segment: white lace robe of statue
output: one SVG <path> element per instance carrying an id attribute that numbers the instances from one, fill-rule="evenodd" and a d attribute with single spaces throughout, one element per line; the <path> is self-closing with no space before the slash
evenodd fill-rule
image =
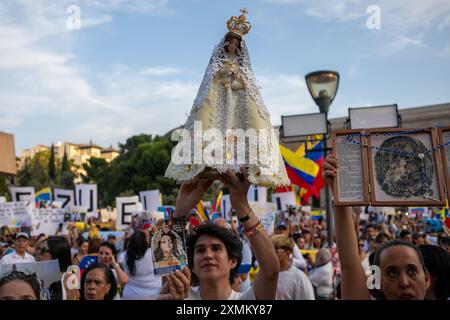
<path id="1" fill-rule="evenodd" d="M 201 174 L 213 171 L 223 173 L 229 170 L 239 173 L 241 165 L 247 165 L 249 181 L 256 185 L 271 187 L 290 185 L 279 149 L 278 138 L 270 122 L 270 116 L 255 81 L 245 40 L 242 38 L 234 56 L 228 54 L 226 47 L 229 43 L 225 36 L 214 49 L 211 58 L 189 116 L 184 127 L 185 131 L 178 144 L 173 150 L 171 162 L 167 168 L 165 176 L 181 182 L 190 180 Z M 209 142 L 205 137 L 205 132 L 209 132 Z M 250 134 L 252 138 L 245 138 L 245 133 Z M 204 155 L 210 155 L 208 159 Z"/>

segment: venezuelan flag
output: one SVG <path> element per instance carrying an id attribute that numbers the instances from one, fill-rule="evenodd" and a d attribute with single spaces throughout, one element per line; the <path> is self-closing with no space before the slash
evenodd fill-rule
<path id="1" fill-rule="evenodd" d="M 294 152 L 284 146 L 280 145 L 280 149 L 286 168 L 287 173 L 292 183 L 301 187 L 306 188 L 312 188 L 314 181 L 320 169 L 318 165 L 312 160 L 304 157 L 300 157 Z"/>
<path id="2" fill-rule="evenodd" d="M 52 199 L 52 193 L 50 188 L 49 187 L 45 187 L 47 188 L 44 188 L 35 193 L 35 201 L 36 203 L 40 203 L 41 201 L 45 202 L 53 200 Z"/>
<path id="3" fill-rule="evenodd" d="M 199 217 L 202 221 L 202 222 L 207 221 L 209 221 L 209 216 L 206 211 L 205 213 L 204 205 L 202 200 L 200 200 L 200 201 L 197 205 L 197 213 Z"/>

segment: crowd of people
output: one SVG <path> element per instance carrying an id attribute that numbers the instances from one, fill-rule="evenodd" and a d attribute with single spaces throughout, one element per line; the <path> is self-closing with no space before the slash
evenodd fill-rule
<path id="1" fill-rule="evenodd" d="M 328 244 L 326 219 L 313 217 L 304 207 L 290 207 L 276 215 L 274 230 L 266 230 L 249 205 L 247 194 L 250 185 L 244 168 L 241 176 L 230 172 L 219 177 L 230 193 L 231 203 L 238 221 L 221 218 L 194 227 L 188 223 L 189 215 L 213 182 L 213 178 L 198 178 L 190 183 L 184 183 L 180 188 L 174 212 L 169 221 L 158 221 L 158 226 L 168 223 L 183 223 L 187 231 L 186 240 L 188 267 L 162 277 L 154 275 L 151 242 L 153 227 L 132 226 L 125 234 L 123 249 L 119 246 L 114 234 L 102 241 L 99 228 L 93 220 L 87 238 L 72 225 L 68 235 L 46 235 L 32 236 L 22 230 L 13 230 L 3 226 L 0 231 L 0 267 L 4 265 L 54 260 L 58 261 L 62 280 L 44 288 L 36 274 L 15 269 L 0 275 L 0 299 L 59 300 L 148 300 L 152 299 L 225 300 L 267 300 L 271 299 L 292 300 L 367 299 L 414 299 L 447 300 L 450 296 L 450 237 L 443 232 L 434 234 L 422 217 L 411 217 L 404 213 L 389 215 L 374 212 L 364 213 L 361 207 L 333 207 L 336 246 Z M 339 161 L 331 154 L 324 163 L 324 175 L 332 188 Z M 67 272 L 73 265 L 81 269 L 79 286 L 74 288 L 67 285 Z M 379 286 L 368 287 L 368 277 L 379 277 Z M 168 246 L 174 240 L 163 236 L 161 247 Z"/>

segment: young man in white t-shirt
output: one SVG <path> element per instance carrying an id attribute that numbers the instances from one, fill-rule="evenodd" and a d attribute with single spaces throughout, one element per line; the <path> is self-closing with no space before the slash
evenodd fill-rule
<path id="1" fill-rule="evenodd" d="M 186 273 L 176 272 L 167 279 L 170 287 L 176 287 L 179 298 L 184 292 L 188 292 L 186 299 L 221 300 L 264 300 L 275 299 L 280 266 L 270 238 L 253 212 L 247 200 L 247 195 L 250 184 L 244 167 L 240 176 L 230 172 L 221 175 L 220 179 L 230 191 L 230 198 L 232 206 L 236 211 L 240 222 L 246 230 L 246 234 L 260 267 L 252 286 L 244 292 L 233 291 L 231 285 L 242 258 L 242 243 L 235 233 L 222 227 L 213 224 L 201 225 L 195 229 L 195 233 L 188 241 L 188 255 L 189 265 L 193 275 L 198 278 L 199 288 L 197 292 L 190 290 L 185 290 L 188 283 Z M 203 197 L 206 191 L 212 183 L 213 179 L 202 179 L 198 178 L 191 183 L 184 183 L 181 187 L 178 195 L 174 218 L 186 217 L 192 209 Z"/>

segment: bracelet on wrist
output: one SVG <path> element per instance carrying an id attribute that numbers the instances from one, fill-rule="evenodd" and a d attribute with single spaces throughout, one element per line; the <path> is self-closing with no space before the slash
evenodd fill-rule
<path id="1" fill-rule="evenodd" d="M 246 228 L 245 234 L 249 237 L 253 236 L 258 233 L 264 229 L 264 227 L 260 221 L 258 221 L 255 225 L 247 229 Z"/>
<path id="2" fill-rule="evenodd" d="M 241 218 L 238 218 L 239 222 L 243 223 L 249 220 L 252 215 L 253 217 L 254 213 L 251 209 L 250 212 L 245 216 Z"/>

